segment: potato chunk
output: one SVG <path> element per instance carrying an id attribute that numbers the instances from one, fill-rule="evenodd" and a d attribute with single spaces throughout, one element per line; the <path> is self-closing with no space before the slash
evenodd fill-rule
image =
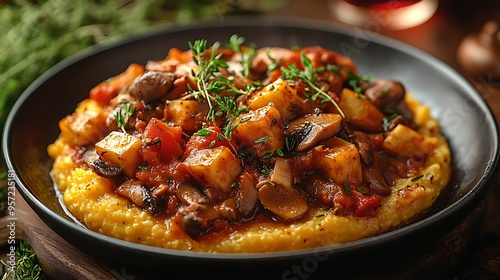
<path id="1" fill-rule="evenodd" d="M 223 192 L 229 191 L 233 182 L 235 182 L 236 178 L 243 171 L 240 165 L 240 161 L 226 146 L 219 146 L 212 149 L 205 149 L 194 152 L 189 155 L 184 162 L 184 164 L 187 170 L 195 179 L 201 185 L 215 188 Z"/>
<path id="2" fill-rule="evenodd" d="M 105 120 L 105 116 L 99 111 L 89 110 L 80 111 L 67 116 L 58 123 L 61 131 L 61 135 L 65 142 L 73 146 L 84 146 L 99 140 L 104 135 L 107 130 L 104 120 Z"/>
<path id="3" fill-rule="evenodd" d="M 355 145 L 335 136 L 323 146 L 316 147 L 313 151 L 313 157 L 318 168 L 328 177 L 334 181 L 341 184 L 347 183 L 354 186 L 359 185 L 362 181 L 362 171 L 360 157 Z"/>
<path id="4" fill-rule="evenodd" d="M 127 177 L 131 178 L 135 178 L 135 172 L 139 162 L 139 157 L 138 152 L 142 145 L 140 139 L 132 135 L 123 132 L 113 131 L 102 140 L 95 144 L 96 151 L 102 160 L 122 168 Z"/>
<path id="5" fill-rule="evenodd" d="M 437 140 L 431 137 L 427 137 L 423 135 L 409 127 L 402 124 L 399 124 L 392 130 L 388 133 L 382 145 L 383 148 L 392 153 L 398 155 L 408 158 L 422 158 L 432 153 L 437 145 Z"/>
<path id="6" fill-rule="evenodd" d="M 287 82 L 282 79 L 279 79 L 268 85 L 249 99 L 249 109 L 254 110 L 272 104 L 277 108 L 282 118 L 285 120 L 292 118 L 302 112 L 305 104 L 303 99 L 298 96 L 296 89 L 290 86 Z"/>
<path id="7" fill-rule="evenodd" d="M 193 132 L 198 130 L 201 128 L 206 116 L 208 112 L 208 105 L 204 103 L 194 100 L 185 100 L 177 99 L 175 100 L 170 100 L 166 102 L 165 111 L 165 115 L 168 122 L 172 121 L 174 125 L 182 127 L 183 131 Z"/>
<path id="8" fill-rule="evenodd" d="M 284 129 L 282 120 L 279 112 L 274 106 L 266 106 L 239 116 L 238 124 L 236 128 L 233 132 L 233 136 L 243 147 L 252 149 L 257 152 L 258 156 L 262 156 L 263 152 L 271 150 L 283 149 L 284 141 Z"/>
<path id="9" fill-rule="evenodd" d="M 350 89 L 344 88 L 339 106 L 344 113 L 347 122 L 367 132 L 377 132 L 382 130 L 382 124 L 384 117 L 382 113 L 378 108 L 373 105 L 369 99 L 363 98 L 358 97 L 356 93 Z"/>

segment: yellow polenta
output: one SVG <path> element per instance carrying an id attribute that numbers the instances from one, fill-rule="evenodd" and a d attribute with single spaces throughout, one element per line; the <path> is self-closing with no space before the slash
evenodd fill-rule
<path id="1" fill-rule="evenodd" d="M 450 151 L 445 138 L 440 134 L 437 121 L 431 117 L 429 108 L 420 104 L 407 93 L 406 102 L 414 113 L 414 120 L 421 134 L 436 141 L 437 145 L 435 150 L 427 159 L 421 172 L 423 176 L 416 181 L 411 178 L 401 179 L 393 186 L 391 194 L 383 199 L 375 217 L 339 216 L 330 211 L 320 209 L 308 212 L 306 217 L 286 225 L 278 223 L 255 223 L 226 235 L 222 235 L 197 241 L 189 237 L 177 227 L 172 225 L 172 219 L 161 216 L 154 216 L 133 204 L 128 199 L 115 194 L 112 180 L 101 177 L 87 169 L 77 168 L 69 153 L 71 149 L 62 139 L 58 139 L 48 150 L 51 157 L 55 159 L 52 174 L 63 195 L 64 204 L 74 216 L 91 230 L 123 240 L 152 246 L 182 250 L 231 253 L 270 252 L 311 248 L 348 242 L 383 233 L 399 226 L 425 211 L 431 206 L 450 179 L 451 167 Z"/>

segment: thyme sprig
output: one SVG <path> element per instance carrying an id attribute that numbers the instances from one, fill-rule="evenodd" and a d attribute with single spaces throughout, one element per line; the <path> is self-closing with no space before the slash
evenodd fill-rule
<path id="1" fill-rule="evenodd" d="M 207 102 L 209 107 L 209 111 L 207 115 L 207 121 L 215 122 L 216 117 L 225 117 L 231 119 L 236 118 L 239 114 L 248 110 L 246 107 L 238 107 L 235 101 L 237 96 L 244 94 L 248 94 L 249 88 L 243 91 L 236 88 L 233 84 L 233 79 L 224 77 L 220 75 L 220 70 L 229 68 L 227 62 L 221 59 L 223 53 L 219 51 L 220 43 L 216 41 L 208 50 L 207 45 L 207 41 L 203 39 L 199 39 L 193 43 L 189 42 L 189 47 L 193 54 L 193 61 L 198 67 L 197 71 L 192 70 L 192 74 L 197 85 L 197 90 L 191 90 L 191 94 L 196 98 L 203 97 Z M 235 49 L 237 44 L 241 44 L 242 41 L 233 36 L 233 46 Z M 220 95 L 223 90 L 234 94 L 230 97 Z M 209 54 L 205 53 L 209 50 Z"/>
<path id="2" fill-rule="evenodd" d="M 231 141 L 232 141 L 232 131 L 228 132 L 224 131 L 221 133 L 215 130 L 208 128 L 205 125 L 195 133 L 196 136 L 205 137 L 212 133 L 216 134 L 218 140 L 222 141 L 226 141 L 234 152 L 236 155 L 238 152 L 237 146 L 236 148 Z M 210 144 L 210 146 L 216 145 L 215 144 L 215 142 Z"/>
<path id="3" fill-rule="evenodd" d="M 337 103 L 332 97 L 316 84 L 317 79 L 317 75 L 325 71 L 325 67 L 315 67 L 312 62 L 305 54 L 301 53 L 300 59 L 304 70 L 300 70 L 297 65 L 293 64 L 288 65 L 288 67 L 280 67 L 283 74 L 283 78 L 287 80 L 300 79 L 309 87 L 305 90 L 308 90 L 312 93 L 308 96 L 311 100 L 315 100 L 321 98 L 323 102 L 331 102 L 335 107 L 341 116 L 345 119 L 345 116 L 339 105 Z"/>
<path id="4" fill-rule="evenodd" d="M 25 241 L 20 241 L 19 246 L 15 252 L 16 259 L 16 263 L 13 267 L 2 260 L 0 264 L 4 265 L 7 270 L 7 272 L 3 275 L 2 279 L 28 279 L 39 280 L 46 279 L 46 277 L 41 270 L 41 268 L 37 260 L 34 252 L 29 243 Z"/>
<path id="5" fill-rule="evenodd" d="M 186 97 L 202 98 L 206 100 L 209 108 L 206 118 L 207 120 L 217 126 L 216 119 L 222 120 L 223 124 L 221 127 L 222 133 L 218 133 L 219 140 L 225 140 L 229 142 L 232 140 L 232 133 L 236 128 L 240 121 L 238 117 L 241 113 L 249 111 L 247 106 L 240 106 L 236 103 L 238 96 L 250 93 L 257 85 L 250 84 L 243 90 L 239 89 L 234 86 L 234 76 L 225 77 L 221 74 L 221 70 L 229 68 L 227 62 L 221 59 L 223 52 L 219 51 L 220 43 L 218 42 L 214 43 L 209 49 L 207 46 L 207 40 L 201 39 L 189 43 L 189 47 L 193 54 L 193 62 L 197 65 L 197 69 L 191 71 L 197 86 L 196 90 L 190 89 L 190 96 Z M 234 34 L 230 39 L 228 46 L 236 53 L 240 53 L 242 57 L 242 63 L 244 70 L 243 75 L 248 75 L 255 52 L 255 48 L 243 49 L 242 44 L 244 39 Z M 233 93 L 229 96 L 221 94 L 222 92 Z M 203 128 L 198 134 L 204 134 Z M 236 151 L 236 147 L 232 148 Z"/>
<path id="6" fill-rule="evenodd" d="M 220 60 L 222 53 L 217 51 L 219 48 L 220 43 L 216 42 L 212 45 L 210 53 L 208 57 L 204 55 L 207 50 L 207 40 L 203 39 L 199 39 L 193 43 L 189 42 L 189 47 L 193 54 L 193 61 L 198 67 L 197 71 L 192 70 L 192 75 L 194 76 L 198 89 L 195 91 L 191 90 L 191 91 L 195 98 L 203 97 L 207 101 L 209 108 L 207 119 L 215 123 L 215 111 L 213 102 L 216 102 L 216 98 L 211 93 L 219 93 L 223 88 L 221 83 L 215 79 L 215 73 L 219 73 L 219 68 L 227 68 L 228 66 L 225 61 Z"/>
<path id="7" fill-rule="evenodd" d="M 347 83 L 357 95 L 360 99 L 366 97 L 362 94 L 364 90 L 363 85 L 365 83 L 371 82 L 371 78 L 372 78 L 370 74 L 362 75 L 357 74 L 350 71 L 348 73 L 348 79 Z"/>
<path id="8" fill-rule="evenodd" d="M 133 102 L 130 102 L 123 104 L 123 111 L 121 108 L 116 112 L 114 117 L 115 117 L 117 124 L 118 128 L 120 128 L 125 134 L 126 132 L 125 127 L 127 123 L 130 118 L 135 113 L 136 109 L 135 104 L 134 106 Z"/>
<path id="9" fill-rule="evenodd" d="M 228 48 L 230 49 L 234 52 L 241 55 L 241 60 L 240 62 L 243 67 L 243 70 L 241 74 L 246 77 L 248 77 L 250 73 L 251 68 L 253 59 L 255 57 L 256 53 L 256 49 L 252 44 L 250 47 L 244 48 L 242 47 L 244 40 L 244 38 L 239 36 L 235 34 L 235 35 L 231 36 L 228 44 Z"/>

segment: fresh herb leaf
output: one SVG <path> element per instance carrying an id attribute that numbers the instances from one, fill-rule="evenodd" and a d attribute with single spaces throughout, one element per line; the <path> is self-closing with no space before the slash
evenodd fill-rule
<path id="1" fill-rule="evenodd" d="M 383 129 L 384 131 L 388 131 L 390 123 L 393 120 L 398 116 L 401 115 L 398 113 L 394 113 L 390 115 L 383 118 L 382 123 Z"/>
<path id="2" fill-rule="evenodd" d="M 365 83 L 367 83 L 371 81 L 371 75 L 367 74 L 368 75 L 359 75 L 350 71 L 349 70 L 347 84 L 350 86 L 353 91 L 357 93 L 359 98 L 363 98 L 366 96 L 362 95 L 362 94 L 364 90 L 363 85 Z"/>
<path id="3" fill-rule="evenodd" d="M 348 196 L 351 192 L 351 186 L 350 188 L 349 184 L 345 183 L 343 185 L 346 193 Z"/>
<path id="4" fill-rule="evenodd" d="M 279 65 L 275 58 L 271 57 L 270 53 L 271 51 L 272 50 L 268 49 L 266 50 L 266 54 L 270 61 L 267 68 L 267 72 L 271 72 L 277 69 Z"/>
<path id="5" fill-rule="evenodd" d="M 271 171 L 266 165 L 261 165 L 259 170 L 261 170 L 259 171 L 263 174 L 262 175 L 266 176 L 270 175 Z"/>
<path id="6" fill-rule="evenodd" d="M 249 76 L 252 65 L 253 58 L 255 57 L 256 51 L 255 47 L 254 46 L 246 47 L 247 48 L 242 47 L 243 41 L 244 43 L 244 38 L 239 36 L 235 34 L 235 35 L 231 36 L 228 45 L 228 47 L 236 53 L 241 55 L 241 60 L 240 62 L 243 67 L 243 70 L 241 74 L 245 77 Z"/>
<path id="7" fill-rule="evenodd" d="M 414 182 L 418 180 L 424 176 L 425 175 L 420 175 L 413 177 L 411 180 L 411 182 Z"/>
<path id="8" fill-rule="evenodd" d="M 255 139 L 255 144 L 263 143 L 267 141 L 270 137 L 271 136 L 264 136 L 260 138 L 256 140 Z"/>
<path id="9" fill-rule="evenodd" d="M 362 194 L 367 194 L 367 191 L 363 188 L 359 187 L 355 189 Z"/>
<path id="10" fill-rule="evenodd" d="M 386 88 L 381 91 L 380 95 L 382 98 L 386 96 L 387 96 L 387 95 L 390 91 L 390 89 Z"/>
<path id="11" fill-rule="evenodd" d="M 304 70 L 300 70 L 295 64 L 291 64 L 286 67 L 280 67 L 283 74 L 283 78 L 287 80 L 299 79 L 303 81 L 308 87 L 306 87 L 306 91 L 309 91 L 309 99 L 314 100 L 321 98 L 323 102 L 331 102 L 335 106 L 337 110 L 344 119 L 345 115 L 337 103 L 332 97 L 316 84 L 317 74 L 322 72 L 326 69 L 324 67 L 320 67 L 316 68 L 312 62 L 305 54 L 301 53 L 300 57 L 302 66 L 304 67 Z"/>
<path id="12" fill-rule="evenodd" d="M 285 140 L 286 147 L 287 151 L 291 151 L 296 147 L 297 141 L 295 138 L 290 137 L 286 137 Z"/>
<path id="13" fill-rule="evenodd" d="M 280 149 L 276 149 L 276 153 L 280 156 L 283 157 L 284 156 L 284 152 Z"/>
<path id="14" fill-rule="evenodd" d="M 20 241 L 19 246 L 16 250 L 15 255 L 16 263 L 14 267 L 8 264 L 3 260 L 0 261 L 7 269 L 7 271 L 4 275 L 2 279 L 26 279 L 41 280 L 46 279 L 45 275 L 43 274 L 40 266 L 37 261 L 36 256 L 32 249 L 30 244 L 25 241 Z"/>
<path id="15" fill-rule="evenodd" d="M 275 152 L 275 150 L 273 149 L 269 150 L 267 150 L 263 152 L 262 157 L 267 160 L 270 160 L 271 159 Z"/>
<path id="16" fill-rule="evenodd" d="M 149 166 L 150 165 L 146 162 L 141 164 L 137 167 L 141 170 L 148 170 Z"/>
<path id="17" fill-rule="evenodd" d="M 205 127 L 203 127 L 195 133 L 196 136 L 205 137 L 209 134 L 213 132 L 213 131 Z"/>
<path id="18" fill-rule="evenodd" d="M 123 104 L 123 111 L 121 108 L 116 112 L 114 117 L 115 117 L 117 124 L 118 128 L 120 128 L 125 134 L 126 132 L 125 127 L 127 123 L 130 118 L 135 112 L 136 108 L 132 101 L 127 103 Z"/>

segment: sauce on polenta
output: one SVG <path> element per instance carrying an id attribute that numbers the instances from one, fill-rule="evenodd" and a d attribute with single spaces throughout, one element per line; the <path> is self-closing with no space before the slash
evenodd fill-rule
<path id="1" fill-rule="evenodd" d="M 54 162 L 52 175 L 62 196 L 62 201 L 73 216 L 91 230 L 123 240 L 164 248 L 210 252 L 251 253 L 303 249 L 349 242 L 389 231 L 413 220 L 430 207 L 448 183 L 451 173 L 449 148 L 428 108 L 414 99 L 401 82 L 388 79 L 374 79 L 359 73 L 351 59 L 318 46 L 291 49 L 281 48 L 255 48 L 243 45 L 243 38 L 234 35 L 223 48 L 218 42 L 208 47 L 206 39 L 189 43 L 189 50 L 171 49 L 165 59 L 144 65 L 132 64 L 123 72 L 100 83 L 90 90 L 89 97 L 77 105 L 75 112 L 59 121 L 61 135 L 47 150 Z"/>

